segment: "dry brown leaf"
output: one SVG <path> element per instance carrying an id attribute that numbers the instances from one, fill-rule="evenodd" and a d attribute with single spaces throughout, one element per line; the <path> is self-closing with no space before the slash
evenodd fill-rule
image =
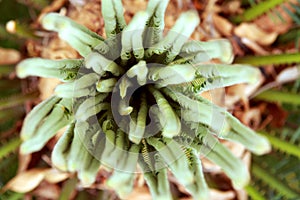
<path id="1" fill-rule="evenodd" d="M 255 107 L 247 110 L 246 111 L 238 112 L 235 113 L 236 117 L 238 117 L 242 122 L 244 124 L 251 127 L 251 128 L 256 129 L 260 126 L 261 122 L 261 114 L 262 116 L 261 109 L 259 107 Z"/>
<path id="2" fill-rule="evenodd" d="M 218 15 L 214 14 L 213 17 L 213 21 L 214 25 L 219 32 L 225 36 L 231 36 L 232 34 L 233 27 L 232 23 L 231 23 L 226 19 Z"/>
<path id="3" fill-rule="evenodd" d="M 185 198 L 180 198 L 180 200 L 193 200 L 193 198 L 191 197 L 183 197 Z"/>
<path id="4" fill-rule="evenodd" d="M 70 174 L 65 172 L 60 171 L 56 169 L 53 169 L 53 168 L 49 170 L 45 175 L 44 180 L 45 180 L 50 183 L 57 183 L 62 181 L 65 180 L 70 177 Z"/>
<path id="5" fill-rule="evenodd" d="M 39 197 L 38 199 L 56 200 L 59 199 L 60 194 L 61 190 L 60 187 L 54 184 L 51 184 L 44 181 L 42 181 L 40 185 L 33 191 L 33 195 Z"/>
<path id="6" fill-rule="evenodd" d="M 68 0 L 53 0 L 51 4 L 43 9 L 41 12 L 37 21 L 39 21 L 40 22 L 43 16 L 48 13 L 51 12 L 57 11 L 58 10 L 62 8 L 63 6 Z"/>
<path id="7" fill-rule="evenodd" d="M 300 79 L 300 66 L 296 66 L 288 68 L 287 68 L 281 71 L 276 78 L 276 82 L 279 84 L 283 84 L 289 82 L 297 80 L 299 77 Z"/>
<path id="8" fill-rule="evenodd" d="M 12 49 L 8 49 L 0 48 L 0 65 L 7 65 L 14 64 L 20 61 L 21 57 L 21 55 L 19 51 Z"/>
<path id="9" fill-rule="evenodd" d="M 250 49 L 258 55 L 265 55 L 269 54 L 269 52 L 265 50 L 259 45 L 255 42 L 247 38 L 241 38 L 241 42 L 244 44 Z"/>
<path id="10" fill-rule="evenodd" d="M 225 107 L 229 109 L 233 109 L 235 105 L 238 101 L 241 101 L 246 108 L 247 110 L 249 102 L 249 97 L 253 95 L 262 84 L 264 81 L 264 77 L 261 75 L 260 74 L 259 80 L 254 84 L 239 84 L 228 87 L 227 86 L 226 90 Z"/>
<path id="11" fill-rule="evenodd" d="M 217 105 L 223 107 L 225 106 L 225 89 L 223 88 L 217 88 L 209 91 L 212 97 L 212 102 Z"/>
<path id="12" fill-rule="evenodd" d="M 244 56 L 245 54 L 244 50 L 240 44 L 240 40 L 237 36 L 233 36 L 233 37 L 228 38 L 232 45 L 233 50 L 233 54 L 236 56 Z"/>
<path id="13" fill-rule="evenodd" d="M 19 160 L 18 167 L 18 173 L 24 172 L 27 169 L 32 157 L 32 155 L 30 154 L 25 154 L 27 155 L 21 154 L 19 152 L 18 159 Z"/>
<path id="14" fill-rule="evenodd" d="M 261 45 L 269 45 L 273 43 L 276 39 L 278 35 L 278 33 L 274 32 L 266 32 L 256 25 L 257 24 L 251 23 L 242 23 L 234 29 L 234 33 L 238 36 L 242 38 L 247 38 Z"/>
<path id="15" fill-rule="evenodd" d="M 26 47 L 27 55 L 30 57 L 39 57 L 41 56 L 41 52 L 43 48 L 41 44 L 36 41 L 32 40 L 28 40 L 26 43 Z"/>
<path id="16" fill-rule="evenodd" d="M 201 157 L 201 162 L 203 166 L 203 170 L 204 172 L 213 173 L 222 173 L 222 171 L 221 167 L 215 164 L 209 160 L 204 156 Z"/>
<path id="17" fill-rule="evenodd" d="M 77 7 L 81 7 L 88 3 L 88 1 L 86 0 L 69 0 L 69 1 L 72 5 Z"/>
<path id="18" fill-rule="evenodd" d="M 172 28 L 179 16 L 183 11 L 184 10 L 182 10 L 177 7 L 175 2 L 174 1 L 170 1 L 170 2 L 167 7 L 165 15 L 165 30 L 170 30 Z"/>
<path id="19" fill-rule="evenodd" d="M 134 14 L 141 10 L 145 10 L 147 6 L 147 1 L 145 0 L 134 0 L 132 1 L 123 1 L 123 6 L 126 13 L 130 14 Z"/>
<path id="20" fill-rule="evenodd" d="M 299 77 L 300 79 L 300 66 L 296 66 L 292 67 L 286 68 L 279 73 L 275 78 L 275 81 L 270 82 L 266 84 L 258 90 L 253 94 L 251 95 L 254 96 L 255 96 L 259 94 L 264 91 L 269 90 L 269 89 L 277 87 L 283 84 L 297 80 Z"/>
<path id="21" fill-rule="evenodd" d="M 234 191 L 223 191 L 212 189 L 210 189 L 209 194 L 209 200 L 231 200 L 235 198 L 235 194 Z"/>
<path id="22" fill-rule="evenodd" d="M 40 78 L 39 84 L 38 85 L 40 93 L 40 99 L 43 100 L 47 99 L 48 98 L 53 95 L 54 89 L 55 89 L 57 85 L 61 83 L 58 79 L 54 78 Z"/>
<path id="23" fill-rule="evenodd" d="M 27 171 L 22 172 L 18 174 L 5 185 L 4 190 L 8 189 L 17 192 L 24 193 L 29 192 L 33 190 L 44 180 L 45 180 L 50 183 L 57 183 L 62 181 L 68 178 L 70 174 L 62 172 L 61 172 L 55 169 L 49 168 L 35 168 Z"/>
<path id="24" fill-rule="evenodd" d="M 234 14 L 241 14 L 243 11 L 243 9 L 241 9 L 241 3 L 243 3 L 239 0 L 233 0 L 229 1 L 225 1 L 221 8 L 222 8 L 222 12 L 224 12 L 224 13 L 233 15 Z"/>
<path id="25" fill-rule="evenodd" d="M 222 140 L 222 144 L 226 146 L 228 150 L 229 149 L 234 156 L 235 154 L 235 157 L 241 158 L 243 155 L 245 151 L 245 147 L 241 144 L 239 143 L 235 143 L 230 141 Z"/>
<path id="26" fill-rule="evenodd" d="M 58 37 L 53 37 L 55 38 L 51 38 L 49 42 L 44 44 L 44 46 L 41 51 L 41 57 L 54 60 L 61 59 L 75 58 L 79 58 L 79 55 L 76 50 L 73 49 L 68 43 L 64 41 L 59 39 Z"/>
<path id="27" fill-rule="evenodd" d="M 104 21 L 102 17 L 99 13 L 101 13 L 101 5 L 100 0 L 95 0 L 93 1 L 88 1 L 81 6 L 83 7 L 70 7 L 68 10 L 68 16 L 72 19 L 80 24 L 84 25 L 92 31 L 98 33 L 99 35 L 103 35 L 104 23 Z"/>
<path id="28" fill-rule="evenodd" d="M 4 188 L 5 190 L 9 189 L 13 191 L 21 193 L 25 193 L 31 191 L 37 187 L 42 181 L 44 178 L 46 173 L 50 170 L 52 169 L 47 168 L 49 169 L 42 168 L 44 169 L 38 168 L 40 169 L 32 169 L 28 171 L 22 172 L 17 175 L 6 184 Z"/>
<path id="29" fill-rule="evenodd" d="M 238 200 L 248 200 L 248 195 L 246 191 L 244 190 L 236 190 L 236 195 Z"/>
<path id="30" fill-rule="evenodd" d="M 249 170 L 251 166 L 251 152 L 247 151 L 245 151 L 243 157 L 242 155 L 242 160 L 246 165 L 248 168 Z"/>
<path id="31" fill-rule="evenodd" d="M 208 91 L 204 91 L 206 92 L 203 92 L 199 95 L 202 97 L 210 101 L 212 101 L 212 97 L 210 92 Z"/>
<path id="32" fill-rule="evenodd" d="M 223 107 L 225 104 L 225 92 L 224 88 L 217 88 L 212 90 L 206 91 L 201 93 L 200 96 L 210 101 L 219 106 Z"/>
<path id="33" fill-rule="evenodd" d="M 132 192 L 126 199 L 127 200 L 141 200 L 139 199 L 148 200 L 152 200 L 152 199 L 151 195 L 147 187 L 145 186 L 141 186 L 143 187 L 134 187 L 133 191 Z"/>
<path id="34" fill-rule="evenodd" d="M 270 10 L 268 14 L 264 15 L 263 15 L 255 20 L 254 23 L 258 25 L 259 27 L 268 32 L 275 32 L 279 34 L 282 34 L 288 31 L 293 25 L 293 20 L 289 14 L 281 7 L 284 6 L 288 8 L 293 12 L 293 10 L 289 4 L 290 3 L 297 3 L 297 0 L 289 0 L 289 2 L 284 3 L 274 9 Z"/>
<path id="35" fill-rule="evenodd" d="M 266 109 L 269 113 L 268 114 L 272 117 L 271 126 L 275 127 L 280 128 L 285 124 L 288 114 L 289 113 L 280 106 L 276 104 L 268 104 Z"/>

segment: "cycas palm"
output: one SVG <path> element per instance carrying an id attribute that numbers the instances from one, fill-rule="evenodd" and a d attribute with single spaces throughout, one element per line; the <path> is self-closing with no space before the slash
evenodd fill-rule
<path id="1" fill-rule="evenodd" d="M 68 125 L 67 129 L 55 146 L 52 155 L 53 164 L 60 169 L 78 173 L 79 178 L 85 186 L 92 184 L 95 180 L 100 165 L 104 165 L 107 169 L 115 169 L 113 174 L 106 183 L 115 190 L 122 199 L 132 190 L 137 162 L 143 173 L 154 199 L 172 199 L 167 178 L 167 167 L 178 180 L 191 194 L 196 199 L 207 199 L 208 187 L 204 179 L 199 152 L 220 166 L 232 180 L 234 186 L 240 188 L 246 185 L 250 177 L 246 166 L 218 141 L 216 137 L 241 143 L 255 154 L 264 154 L 271 148 L 267 140 L 242 124 L 228 112 L 200 96 L 201 92 L 216 88 L 244 82 L 254 83 L 259 75 L 258 69 L 243 65 L 231 66 L 232 56 L 230 43 L 226 40 L 218 40 L 206 42 L 187 41 L 199 22 L 198 14 L 194 11 L 183 13 L 170 31 L 164 37 L 164 13 L 169 0 L 150 0 L 146 11 L 138 12 L 127 26 L 124 19 L 121 0 L 102 0 L 102 13 L 105 23 L 106 39 L 65 17 L 55 13 L 45 15 L 42 22 L 45 29 L 58 32 L 60 38 L 64 39 L 82 55 L 82 59 L 50 60 L 38 58 L 27 59 L 18 65 L 17 72 L 19 77 L 34 75 L 44 77 L 55 77 L 66 83 L 57 86 L 54 95 L 34 108 L 25 120 L 21 135 L 22 139 L 21 152 L 28 153 L 39 151 L 46 143 L 61 128 Z M 222 64 L 213 64 L 209 59 L 218 59 Z"/>

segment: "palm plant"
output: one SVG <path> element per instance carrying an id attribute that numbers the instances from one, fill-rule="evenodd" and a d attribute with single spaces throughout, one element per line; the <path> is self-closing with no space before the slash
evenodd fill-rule
<path id="1" fill-rule="evenodd" d="M 260 157 L 254 156 L 251 172 L 253 178 L 250 185 L 246 188 L 252 199 L 299 199 L 300 195 L 299 185 L 300 171 L 298 167 L 300 163 L 300 151 L 299 147 L 300 137 L 299 119 L 300 115 L 299 109 L 300 101 L 299 90 L 300 92 L 299 79 L 292 83 L 283 85 L 280 91 L 274 89 L 263 92 L 254 98 L 257 101 L 263 101 L 272 103 L 276 103 L 282 106 L 283 109 L 289 113 L 284 126 L 280 128 L 268 127 L 260 133 L 267 136 L 274 150 L 269 154 Z"/>
<path id="2" fill-rule="evenodd" d="M 249 182 L 249 175 L 246 165 L 232 154 L 217 138 L 228 140 L 240 143 L 253 152 L 259 155 L 267 152 L 271 149 L 268 140 L 242 124 L 227 111 L 201 96 L 202 92 L 239 83 L 254 83 L 259 76 L 259 70 L 245 65 L 232 65 L 232 49 L 228 40 L 216 40 L 205 42 L 187 40 L 199 23 L 198 14 L 194 11 L 189 11 L 181 15 L 171 30 L 164 37 L 164 13 L 169 0 L 150 0 L 147 9 L 136 14 L 127 26 L 123 15 L 121 0 L 103 0 L 102 5 L 102 12 L 105 23 L 106 39 L 65 17 L 55 13 L 49 13 L 43 17 L 42 24 L 45 29 L 58 32 L 59 37 L 67 42 L 81 54 L 81 59 L 52 60 L 37 58 L 26 59 L 17 66 L 17 75 L 22 78 L 29 76 L 54 77 L 59 79 L 64 83 L 56 87 L 54 95 L 36 106 L 26 118 L 21 133 L 22 142 L 21 153 L 26 154 L 38 151 L 63 127 L 68 126 L 66 130 L 53 149 L 52 156 L 53 165 L 62 170 L 76 172 L 83 185 L 87 186 L 95 182 L 100 166 L 115 172 L 107 181 L 107 185 L 113 188 L 122 199 L 132 191 L 137 163 L 142 172 L 154 199 L 172 199 L 167 176 L 168 168 L 178 180 L 195 199 L 207 199 L 208 189 L 203 173 L 199 154 L 203 155 L 221 167 L 231 180 L 235 188 L 242 188 Z M 220 61 L 215 64 L 212 59 Z"/>

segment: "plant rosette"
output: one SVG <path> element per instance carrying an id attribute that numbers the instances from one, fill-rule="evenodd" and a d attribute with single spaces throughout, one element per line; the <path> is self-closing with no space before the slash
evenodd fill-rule
<path id="1" fill-rule="evenodd" d="M 244 65 L 232 65 L 233 56 L 230 42 L 224 39 L 214 40 L 205 42 L 188 40 L 199 23 L 198 13 L 192 10 L 182 13 L 171 30 L 165 33 L 164 28 L 164 15 L 168 2 L 167 0 L 150 0 L 147 9 L 136 14 L 129 24 L 125 23 L 121 0 L 102 0 L 102 13 L 105 23 L 106 39 L 69 19 L 56 13 L 49 13 L 42 18 L 42 25 L 47 30 L 57 32 L 60 38 L 66 41 L 79 52 L 82 58 L 74 59 L 52 60 L 39 58 L 26 59 L 17 66 L 17 73 L 20 78 L 35 76 L 57 78 L 64 83 L 56 87 L 54 95 L 37 105 L 26 117 L 21 132 L 22 144 L 20 153 L 27 154 L 38 151 L 63 127 L 69 126 L 52 150 L 52 164 L 61 170 L 77 173 L 80 180 L 86 187 L 94 183 L 100 166 L 114 172 L 105 183 L 115 190 L 121 198 L 125 198 L 132 191 L 137 165 L 140 167 L 154 199 L 173 199 L 167 177 L 168 169 L 195 199 L 207 199 L 208 187 L 203 175 L 200 154 L 220 166 L 231 180 L 235 188 L 243 188 L 249 182 L 249 173 L 244 163 L 233 155 L 227 148 L 218 141 L 219 138 L 240 143 L 255 154 L 264 154 L 270 150 L 269 141 L 241 123 L 227 111 L 201 96 L 202 92 L 239 83 L 255 83 L 260 75 L 259 69 Z M 219 63 L 211 62 L 218 59 Z"/>

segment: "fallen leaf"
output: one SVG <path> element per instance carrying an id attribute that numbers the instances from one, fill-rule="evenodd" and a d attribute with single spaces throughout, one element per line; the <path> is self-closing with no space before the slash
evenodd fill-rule
<path id="1" fill-rule="evenodd" d="M 265 55 L 269 54 L 269 52 L 265 50 L 255 42 L 247 38 L 241 38 L 241 42 L 247 46 L 247 47 L 253 51 L 258 55 Z"/>
<path id="2" fill-rule="evenodd" d="M 12 49 L 10 49 L 0 48 L 0 65 L 7 65 L 14 64 L 20 61 L 21 57 L 21 55 L 19 51 Z"/>
<path id="3" fill-rule="evenodd" d="M 30 163 L 32 156 L 31 154 L 23 154 L 19 153 L 18 160 L 19 160 L 18 167 L 18 173 L 20 173 L 26 171 L 26 170 L 28 167 L 28 166 Z"/>
<path id="4" fill-rule="evenodd" d="M 58 10 L 62 8 L 63 6 L 67 1 L 68 0 L 53 0 L 51 4 L 43 9 L 41 12 L 41 14 L 39 16 L 38 21 L 41 21 L 42 17 L 46 14 L 50 12 L 53 12 Z"/>
<path id="5" fill-rule="evenodd" d="M 229 38 L 228 38 L 232 45 L 233 49 L 233 54 L 236 56 L 244 56 L 245 54 L 243 46 L 245 45 L 241 44 L 241 42 L 240 38 L 236 37 L 238 36 L 234 36 Z"/>
<path id="6" fill-rule="evenodd" d="M 233 0 L 229 1 L 225 1 L 223 5 L 222 3 L 222 12 L 226 13 L 227 14 L 241 14 L 243 11 L 243 9 L 241 9 L 241 3 L 243 3 L 239 0 Z"/>
<path id="7" fill-rule="evenodd" d="M 101 13 L 101 5 L 100 0 L 89 1 L 85 0 L 74 0 L 70 3 L 77 1 L 76 2 L 83 2 L 83 3 L 80 8 L 79 6 L 78 8 L 78 3 L 76 9 L 69 8 L 68 12 L 68 16 L 72 19 L 80 24 L 85 26 L 90 29 L 90 30 L 99 34 L 99 35 L 103 35 L 104 26 L 104 22 L 103 18 L 98 14 Z"/>
<path id="8" fill-rule="evenodd" d="M 271 126 L 278 128 L 281 128 L 285 123 L 288 116 L 288 112 L 285 110 L 280 106 L 274 103 L 274 104 L 269 103 L 267 106 L 267 110 L 269 115 L 272 116 Z"/>
<path id="9" fill-rule="evenodd" d="M 253 95 L 262 84 L 264 82 L 264 78 L 261 74 L 258 80 L 255 84 L 239 84 L 231 86 L 226 88 L 225 107 L 229 109 L 234 109 L 236 103 L 240 101 L 242 102 L 245 107 L 245 109 L 248 109 L 249 105 L 249 97 Z"/>
<path id="10" fill-rule="evenodd" d="M 247 38 L 261 45 L 269 45 L 273 43 L 276 39 L 279 33 L 271 32 L 270 33 L 263 30 L 255 24 L 253 23 L 242 23 L 234 29 L 234 34 L 242 38 Z"/>
<path id="11" fill-rule="evenodd" d="M 270 11 L 266 15 L 262 15 L 262 16 L 254 20 L 254 23 L 258 25 L 259 27 L 268 32 L 277 32 L 275 33 L 281 34 L 286 33 L 293 25 L 293 20 L 290 14 L 287 13 L 282 7 L 284 6 L 290 10 L 291 12 L 295 12 L 294 11 L 289 4 L 291 3 L 295 3 L 298 1 L 296 0 L 289 0 L 289 2 L 283 3 Z"/>
<path id="12" fill-rule="evenodd" d="M 300 66 L 296 66 L 292 67 L 286 68 L 279 73 L 275 78 L 275 81 L 270 82 L 266 84 L 258 90 L 253 94 L 250 96 L 255 96 L 264 91 L 266 91 L 272 88 L 274 88 L 286 83 L 290 82 L 295 81 L 299 78 L 300 78 Z"/>
<path id="13" fill-rule="evenodd" d="M 288 68 L 287 68 L 281 71 L 276 78 L 276 82 L 279 84 L 281 84 L 297 80 L 300 76 L 300 66 L 296 66 Z"/>
<path id="14" fill-rule="evenodd" d="M 210 189 L 209 192 L 209 199 L 212 200 L 231 200 L 235 198 L 235 194 L 234 191 L 223 191 L 212 189 Z"/>
<path id="15" fill-rule="evenodd" d="M 80 57 L 76 50 L 71 47 L 68 43 L 62 40 L 60 40 L 57 36 L 52 38 L 42 47 L 40 55 L 43 58 L 51 59 L 53 60 L 74 58 L 78 58 Z"/>
<path id="16" fill-rule="evenodd" d="M 72 5 L 77 7 L 81 7 L 85 5 L 87 3 L 89 3 L 85 0 L 69 0 Z"/>
<path id="17" fill-rule="evenodd" d="M 236 190 L 236 195 L 238 200 L 248 200 L 248 195 L 246 191 L 244 190 Z"/>
<path id="18" fill-rule="evenodd" d="M 36 199 L 42 199 L 55 200 L 59 199 L 60 194 L 61 190 L 60 187 L 54 184 L 51 184 L 45 181 L 42 181 L 37 188 L 33 191 L 33 195 L 38 197 L 40 197 Z"/>
<path id="19" fill-rule="evenodd" d="M 132 192 L 126 199 L 127 200 L 141 200 L 139 199 L 148 200 L 152 200 L 152 197 L 150 193 L 148 188 L 145 186 L 141 186 L 143 187 L 134 187 L 133 191 Z"/>
<path id="20" fill-rule="evenodd" d="M 65 172 L 60 171 L 56 169 L 53 169 L 53 168 L 49 170 L 45 175 L 44 180 L 45 180 L 50 183 L 57 183 L 62 181 L 65 180 L 70 177 L 70 174 Z"/>
<path id="21" fill-rule="evenodd" d="M 40 93 L 40 99 L 43 100 L 44 100 L 53 95 L 55 89 L 57 85 L 61 83 L 58 79 L 52 78 L 40 78 L 39 85 L 38 85 Z"/>
<path id="22" fill-rule="evenodd" d="M 245 147 L 241 144 L 239 143 L 235 143 L 230 141 L 222 140 L 222 144 L 226 146 L 228 150 L 229 149 L 235 157 L 241 158 L 243 155 L 245 151 Z"/>
<path id="23" fill-rule="evenodd" d="M 260 108 L 258 107 L 254 107 L 249 109 L 237 112 L 234 113 L 237 118 L 244 124 L 252 128 L 252 129 L 256 129 L 259 128 L 260 125 L 262 120 L 261 117 L 262 113 Z"/>
<path id="24" fill-rule="evenodd" d="M 18 174 L 12 179 L 4 186 L 4 190 L 10 189 L 10 190 L 21 193 L 25 193 L 31 191 L 37 187 L 41 182 L 44 178 L 46 173 L 51 169 L 47 168 L 49 169 L 42 168 L 44 169 L 38 168 L 40 169 L 32 169 L 28 171 L 22 172 Z"/>
<path id="25" fill-rule="evenodd" d="M 233 25 L 226 19 L 220 16 L 215 14 L 214 16 L 213 14 L 213 21 L 214 25 L 219 32 L 225 36 L 230 36 L 232 35 Z"/>

